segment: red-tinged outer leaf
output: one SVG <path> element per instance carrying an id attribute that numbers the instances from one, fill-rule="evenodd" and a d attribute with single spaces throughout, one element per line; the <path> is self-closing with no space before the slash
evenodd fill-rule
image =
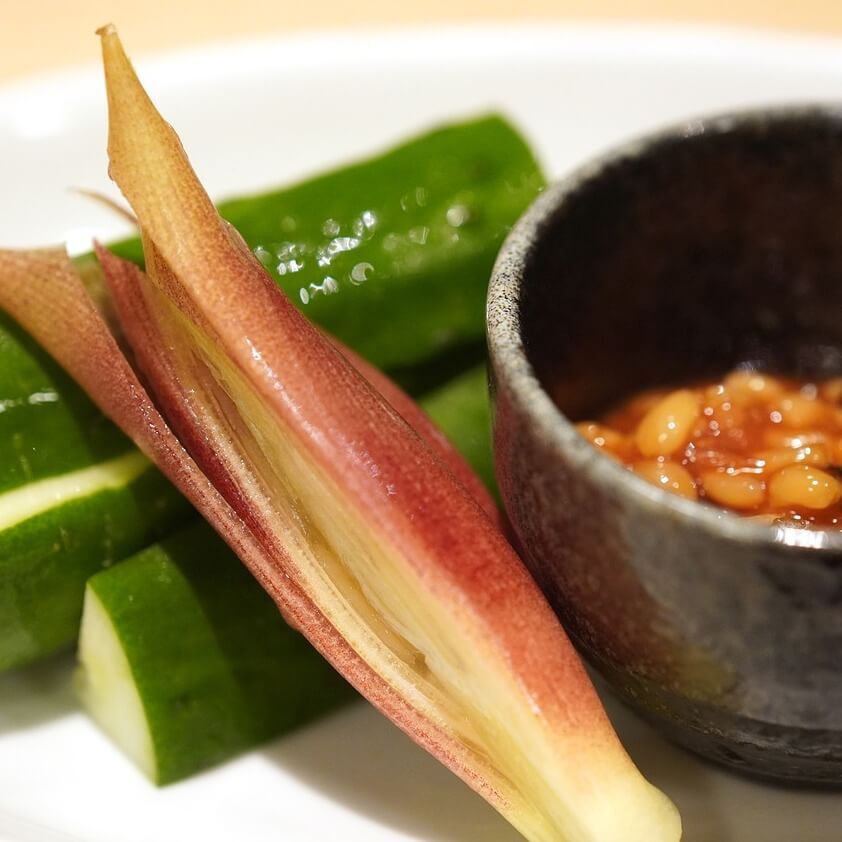
<path id="1" fill-rule="evenodd" d="M 388 377 L 349 348 L 330 338 L 336 348 L 371 385 L 426 442 L 494 523 L 501 532 L 506 532 L 497 506 L 487 489 L 468 464 L 443 433 L 414 401 Z"/>
<path id="2" fill-rule="evenodd" d="M 530 839 L 668 840 L 680 836 L 680 822 L 667 800 L 641 778 L 623 750 L 569 641 L 518 558 L 474 501 L 425 444 L 340 353 L 292 307 L 222 221 L 195 176 L 172 129 L 158 115 L 135 76 L 112 27 L 102 31 L 110 116 L 109 149 L 112 173 L 138 217 L 145 243 L 152 291 L 142 293 L 149 326 L 135 351 L 148 362 L 161 353 L 159 401 L 178 418 L 181 439 L 265 549 L 273 595 L 291 584 L 299 587 L 371 670 L 371 675 L 348 669 L 349 678 L 404 729 L 492 801 Z M 313 627 L 300 624 L 335 663 L 344 663 Z"/>
<path id="3" fill-rule="evenodd" d="M 147 297 L 157 294 L 137 267 L 97 247 L 98 255 L 127 339 L 135 350 L 138 362 L 160 399 L 168 405 L 169 416 L 190 450 L 204 461 L 206 468 L 215 478 L 216 487 L 222 490 L 235 509 L 243 511 L 247 522 L 269 547 L 273 544 L 273 539 L 248 509 L 236 480 L 216 450 L 218 439 L 212 441 L 203 434 L 196 435 L 195 419 L 201 412 L 207 424 L 210 414 L 194 404 L 193 390 L 179 390 L 179 381 L 168 337 L 163 336 L 148 306 Z M 334 641 L 335 630 L 320 616 L 306 620 L 299 612 L 291 616 L 286 612 L 288 618 L 301 628 L 315 646 L 362 692 L 366 693 L 385 714 L 402 723 L 412 723 L 419 717 L 409 706 L 342 642 Z M 413 729 L 422 745 L 438 757 L 447 757 L 450 768 L 459 769 L 462 777 L 472 779 L 471 767 L 460 751 L 452 752 L 447 737 L 434 723 L 425 723 L 422 734 L 420 723 Z M 284 587 L 291 580 L 267 572 L 267 565 L 275 565 L 275 571 L 284 569 L 283 550 L 273 557 L 269 551 L 264 559 L 242 558 L 283 610 L 286 606 Z M 473 779 L 472 783 L 488 800 L 502 808 L 505 804 L 502 795 L 486 780 Z M 153 248 L 147 255 L 147 265 L 166 272 Z"/>

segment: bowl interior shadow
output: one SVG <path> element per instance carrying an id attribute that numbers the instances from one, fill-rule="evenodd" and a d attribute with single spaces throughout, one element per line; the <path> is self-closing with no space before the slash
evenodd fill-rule
<path id="1" fill-rule="evenodd" d="M 590 417 L 642 389 L 716 376 L 739 364 L 795 375 L 826 376 L 842 371 L 842 122 L 801 115 L 769 124 L 761 116 L 735 133 L 716 123 L 689 143 L 681 136 L 667 135 L 642 154 L 622 157 L 574 192 L 545 226 L 553 230 L 532 253 L 521 291 L 521 322 L 527 355 L 542 383 L 565 414 L 576 420 Z"/>

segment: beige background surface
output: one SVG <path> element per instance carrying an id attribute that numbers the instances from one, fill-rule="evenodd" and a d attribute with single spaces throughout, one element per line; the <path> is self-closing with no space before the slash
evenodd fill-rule
<path id="1" fill-rule="evenodd" d="M 109 20 L 115 22 L 134 55 L 237 37 L 278 34 L 313 29 L 383 24 L 552 19 L 557 20 L 646 20 L 689 21 L 842 35 L 842 0 L 643 0 L 469 0 L 294 0 L 233 0 L 227 3 L 199 0 L 0 0 L 0 81 L 61 66 L 95 61 L 98 51 L 92 30 Z"/>

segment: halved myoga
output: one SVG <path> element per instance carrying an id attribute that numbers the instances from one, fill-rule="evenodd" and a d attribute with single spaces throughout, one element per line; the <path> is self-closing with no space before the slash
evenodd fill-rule
<path id="1" fill-rule="evenodd" d="M 436 455 L 344 357 L 291 306 L 235 234 L 218 216 L 193 172 L 172 129 L 160 117 L 137 80 L 112 27 L 102 30 L 110 120 L 110 171 L 137 215 L 144 240 L 147 275 L 102 251 L 100 255 L 124 333 L 169 425 L 160 417 L 96 313 L 62 269 L 62 283 L 49 285 L 41 268 L 0 274 L 0 301 L 53 352 L 222 533 L 285 613 L 341 672 L 383 712 L 481 794 L 532 842 L 594 840 L 655 842 L 680 838 L 680 821 L 669 800 L 642 778 L 623 750 L 569 641 L 525 568 L 490 520 Z M 75 333 L 48 340 L 59 295 L 77 312 Z M 80 350 L 82 342 L 106 355 L 92 358 Z"/>

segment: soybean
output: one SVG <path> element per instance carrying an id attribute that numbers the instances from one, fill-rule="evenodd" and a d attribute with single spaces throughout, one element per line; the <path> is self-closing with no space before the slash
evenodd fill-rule
<path id="1" fill-rule="evenodd" d="M 577 424 L 580 433 L 597 448 L 661 489 L 677 495 L 706 502 L 744 515 L 758 521 L 842 529 L 842 483 L 834 471 L 842 468 L 842 376 L 819 382 L 779 377 L 748 369 L 737 369 L 717 380 L 682 388 L 641 392 L 598 420 Z"/>

